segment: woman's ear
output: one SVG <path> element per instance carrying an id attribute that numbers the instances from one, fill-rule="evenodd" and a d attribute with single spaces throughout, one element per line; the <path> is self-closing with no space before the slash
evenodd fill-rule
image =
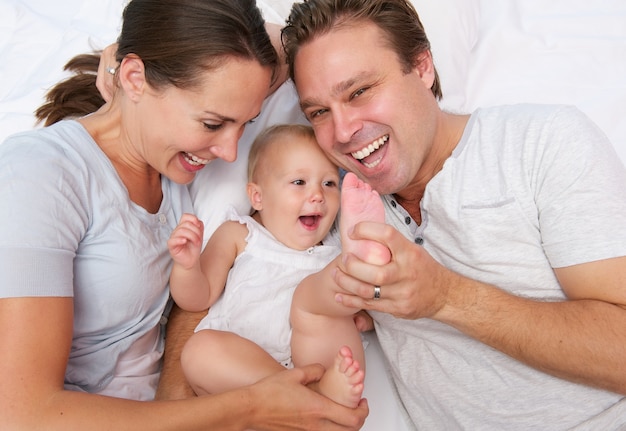
<path id="1" fill-rule="evenodd" d="M 420 77 L 428 89 L 431 89 L 434 84 L 435 80 L 435 71 L 431 50 L 426 50 L 417 55 L 414 66 L 414 70 Z"/>
<path id="2" fill-rule="evenodd" d="M 247 192 L 249 200 L 251 205 L 254 210 L 258 211 L 262 210 L 262 194 L 261 187 L 257 184 L 251 182 L 247 184 Z"/>
<path id="3" fill-rule="evenodd" d="M 146 88 L 145 67 L 143 61 L 137 56 L 133 54 L 126 55 L 119 66 L 119 80 L 120 84 L 129 98 L 134 101 L 135 101 L 142 95 Z"/>

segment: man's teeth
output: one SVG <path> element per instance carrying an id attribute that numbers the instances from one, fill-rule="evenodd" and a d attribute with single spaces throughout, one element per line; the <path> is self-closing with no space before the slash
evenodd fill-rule
<path id="1" fill-rule="evenodd" d="M 356 152 L 352 152 L 351 154 L 355 159 L 360 160 L 364 159 L 382 146 L 388 141 L 389 137 L 390 136 L 386 135 L 378 139 L 373 142 L 366 147 Z"/>
<path id="2" fill-rule="evenodd" d="M 209 161 L 209 160 L 201 158 L 190 153 L 186 152 L 187 153 L 183 153 L 183 155 L 186 161 L 190 164 L 196 166 L 202 165 L 206 165 Z"/>

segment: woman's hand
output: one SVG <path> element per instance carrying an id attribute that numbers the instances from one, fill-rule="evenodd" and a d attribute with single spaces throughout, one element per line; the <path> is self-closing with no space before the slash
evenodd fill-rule
<path id="1" fill-rule="evenodd" d="M 320 380 L 324 373 L 324 368 L 320 365 L 310 365 L 305 367 L 282 371 L 264 379 L 249 387 L 252 410 L 248 427 L 258 430 L 268 430 L 283 429 L 308 431 L 313 430 L 345 431 L 350 430 L 357 430 L 362 427 L 369 412 L 367 401 L 363 398 L 355 410 L 338 404 L 310 389 L 306 385 Z"/>
<path id="2" fill-rule="evenodd" d="M 117 43 L 108 46 L 102 51 L 96 79 L 96 85 L 102 97 L 106 102 L 110 102 L 114 93 L 116 84 L 115 79 L 115 74 L 119 65 L 116 59 Z"/>

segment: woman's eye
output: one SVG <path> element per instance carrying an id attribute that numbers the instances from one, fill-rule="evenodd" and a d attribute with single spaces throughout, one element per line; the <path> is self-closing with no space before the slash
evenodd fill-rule
<path id="1" fill-rule="evenodd" d="M 211 131 L 216 131 L 222 128 L 223 124 L 221 123 L 217 124 L 209 123 L 203 123 L 205 128 L 206 128 Z"/>

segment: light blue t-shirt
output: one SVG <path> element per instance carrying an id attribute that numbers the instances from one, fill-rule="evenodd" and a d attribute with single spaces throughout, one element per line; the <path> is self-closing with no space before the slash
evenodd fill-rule
<path id="1" fill-rule="evenodd" d="M 96 393 L 107 386 L 113 377 L 119 359 L 136 340 L 158 327 L 169 298 L 168 284 L 171 261 L 166 242 L 183 212 L 192 212 L 191 201 L 186 186 L 173 183 L 166 178 L 162 180 L 163 200 L 157 214 L 151 214 L 131 201 L 127 191 L 110 161 L 79 122 L 65 121 L 49 127 L 12 136 L 0 146 L 0 297 L 57 296 L 74 298 L 74 332 L 66 376 L 66 387 Z M 148 347 L 154 351 L 149 361 L 159 364 L 163 342 Z"/>

